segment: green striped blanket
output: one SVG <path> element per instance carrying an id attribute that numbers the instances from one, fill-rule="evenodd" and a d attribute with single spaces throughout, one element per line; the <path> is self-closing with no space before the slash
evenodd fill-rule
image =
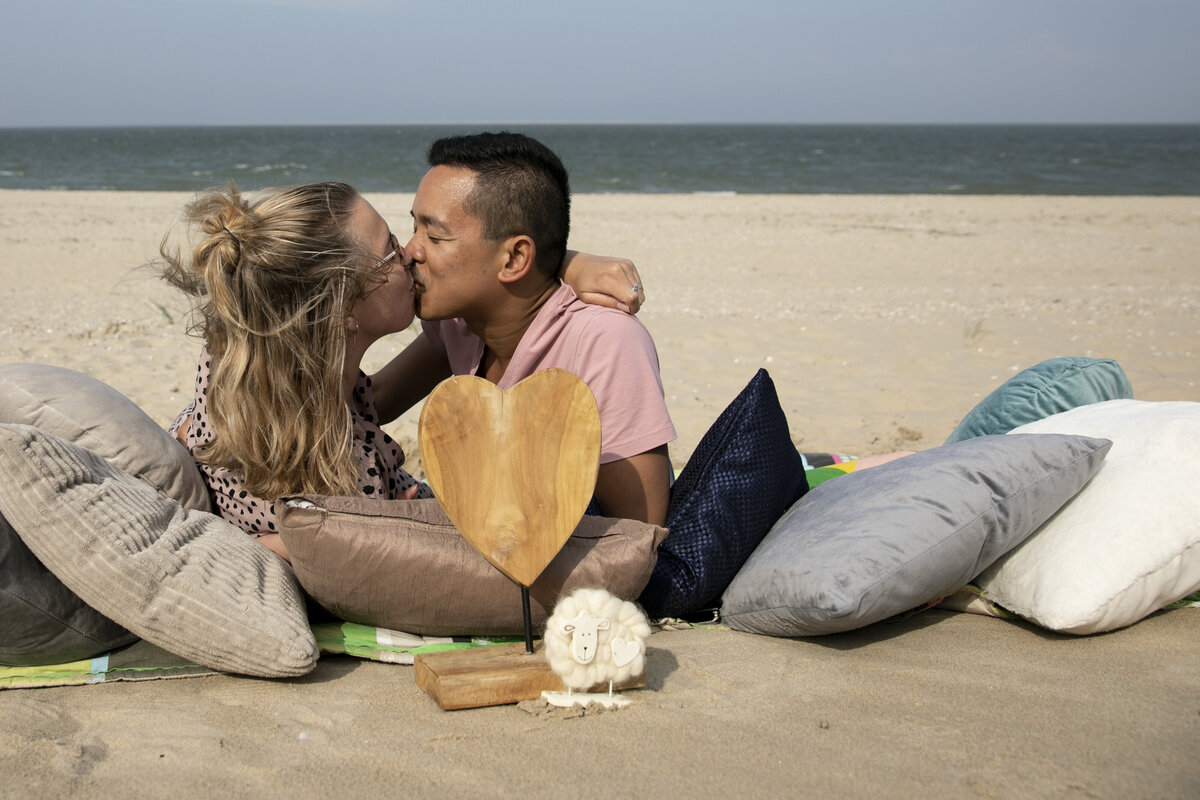
<path id="1" fill-rule="evenodd" d="M 179 678 L 218 674 L 215 670 L 191 663 L 144 640 L 93 658 L 64 664 L 28 667 L 0 667 L 0 689 L 92 684 L 104 682 Z M 346 622 L 332 622 L 312 625 L 312 630 L 322 654 L 343 654 L 388 663 L 411 665 L 416 654 L 447 650 L 462 649 L 521 641 L 520 637 L 426 637 Z"/>

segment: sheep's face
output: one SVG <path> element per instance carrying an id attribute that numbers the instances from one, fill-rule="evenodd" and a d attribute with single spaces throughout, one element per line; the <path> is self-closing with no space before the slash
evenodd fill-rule
<path id="1" fill-rule="evenodd" d="M 608 630 L 611 624 L 608 619 L 600 618 L 591 614 L 586 610 L 580 610 L 574 619 L 562 625 L 562 632 L 570 638 L 570 654 L 577 663 L 585 665 L 591 663 L 595 658 L 598 647 L 598 630 Z"/>

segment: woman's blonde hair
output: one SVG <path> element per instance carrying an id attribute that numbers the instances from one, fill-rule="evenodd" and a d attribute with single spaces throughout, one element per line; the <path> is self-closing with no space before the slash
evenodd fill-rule
<path id="1" fill-rule="evenodd" d="M 345 230 L 361 195 L 343 183 L 321 183 L 268 191 L 249 203 L 232 183 L 223 190 L 207 192 L 185 208 L 184 219 L 199 237 L 187 259 L 169 251 L 166 238 L 161 248 L 160 275 L 194 298 L 196 315 L 192 329 L 205 340 L 211 359 L 207 406 L 215 436 L 208 445 L 195 449 L 195 456 L 206 463 L 239 472 L 249 492 L 269 499 L 300 492 L 352 495 L 360 492 L 359 468 L 352 451 L 351 417 L 342 390 L 347 318 L 355 303 L 386 278 L 387 268 Z"/>

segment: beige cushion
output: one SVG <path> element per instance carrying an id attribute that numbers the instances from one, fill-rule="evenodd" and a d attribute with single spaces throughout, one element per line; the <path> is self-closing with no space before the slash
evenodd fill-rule
<path id="1" fill-rule="evenodd" d="M 144 481 L 188 508 L 210 511 L 208 490 L 191 456 L 185 448 L 124 395 L 106 384 L 85 374 L 61 367 L 40 364 L 15 363 L 0 365 L 0 422 L 30 425 L 87 449 L 124 471 Z"/>
<path id="2" fill-rule="evenodd" d="M 307 621 L 304 600 L 286 563 L 232 525 L 211 514 L 186 509 L 86 449 L 26 425 L 0 424 L 0 511 L 30 549 L 68 588 L 101 613 L 149 642 L 210 668 L 265 677 L 295 676 L 311 671 L 317 657 L 317 647 Z"/>
<path id="3" fill-rule="evenodd" d="M 318 496 L 305 496 L 278 504 L 280 531 L 304 590 L 331 612 L 345 620 L 426 635 L 518 635 L 523 629 L 520 587 L 480 555 L 458 532 L 435 500 L 387 500 Z M 564 547 L 530 589 L 533 623 L 540 629 L 559 596 L 579 588 L 604 588 L 623 599 L 636 600 L 654 568 L 657 548 L 667 533 L 664 528 L 629 520 L 585 516 Z"/>
<path id="4" fill-rule="evenodd" d="M 1012 433 L 1044 434 L 1057 433 L 1109 438 L 1113 443 L 1111 451 L 1093 480 L 1075 498 L 1019 546 L 992 565 L 974 581 L 989 600 L 1044 627 L 1070 634 L 1093 634 L 1124 627 L 1200 589 L 1200 403 L 1181 401 L 1144 401 L 1120 399 L 1078 407 L 1016 428 Z"/>

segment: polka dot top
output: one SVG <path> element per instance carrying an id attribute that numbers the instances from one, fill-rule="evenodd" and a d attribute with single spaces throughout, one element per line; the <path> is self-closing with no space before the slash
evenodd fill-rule
<path id="1" fill-rule="evenodd" d="M 395 500 L 412 486 L 418 485 L 418 498 L 433 498 L 433 494 L 428 486 L 416 480 L 403 469 L 404 454 L 400 445 L 378 426 L 370 378 L 360 371 L 351 402 L 353 451 L 360 466 L 360 490 L 364 496 Z M 245 490 L 241 476 L 235 472 L 196 461 L 208 485 L 213 504 L 220 516 L 250 533 L 271 533 L 277 530 L 274 502 L 253 495 Z M 206 396 L 212 358 L 205 349 L 201 354 L 196 380 L 194 400 L 179 415 L 168 430 L 173 436 L 190 416 L 191 420 L 186 439 L 186 447 L 190 452 L 213 439 L 214 433 L 208 418 Z"/>

